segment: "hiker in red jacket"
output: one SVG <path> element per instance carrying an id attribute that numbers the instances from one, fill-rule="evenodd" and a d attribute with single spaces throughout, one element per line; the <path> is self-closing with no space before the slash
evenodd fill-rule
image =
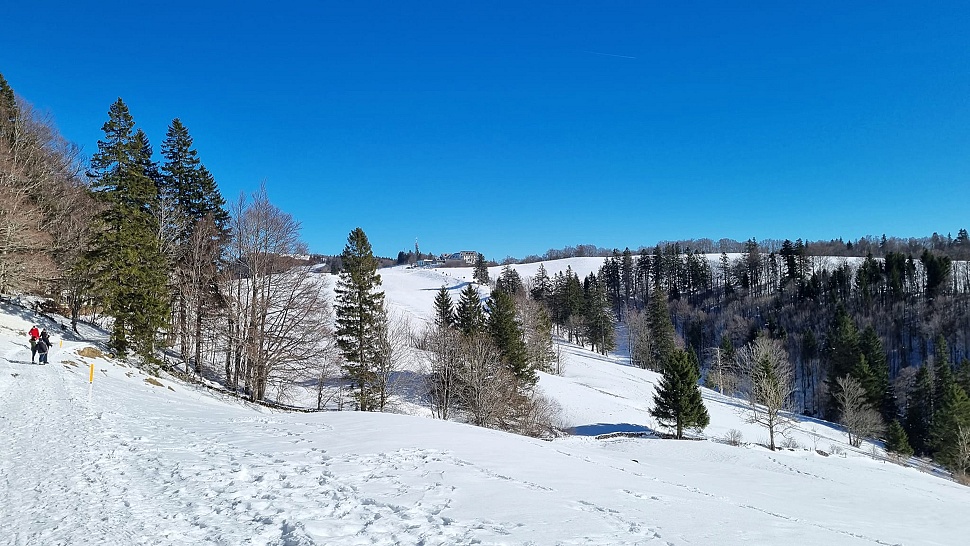
<path id="1" fill-rule="evenodd" d="M 37 350 L 37 343 L 40 337 L 40 334 L 37 326 L 35 324 L 29 332 L 30 337 L 31 357 L 31 362 L 33 363 L 36 356 Z"/>

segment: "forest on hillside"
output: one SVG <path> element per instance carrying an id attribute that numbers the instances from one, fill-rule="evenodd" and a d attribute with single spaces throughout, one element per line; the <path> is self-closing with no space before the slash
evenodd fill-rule
<path id="1" fill-rule="evenodd" d="M 970 412 L 970 263 L 962 259 L 970 249 L 966 230 L 960 229 L 955 239 L 928 239 L 930 246 L 915 246 L 885 238 L 862 258 L 816 255 L 802 241 L 782 241 L 778 252 L 768 250 L 751 239 L 738 253 L 710 255 L 671 243 L 635 254 L 628 249 L 611 253 L 597 274 L 582 280 L 565 275 L 532 281 L 534 286 L 548 284 L 551 313 L 562 332 L 582 343 L 597 344 L 584 310 L 603 298 L 589 295 L 604 292 L 614 317 L 626 327 L 633 362 L 652 368 L 659 323 L 664 322 L 651 307 L 658 294 L 667 305 L 681 345 L 695 355 L 705 372 L 707 386 L 729 394 L 738 394 L 737 351 L 764 337 L 780 341 L 793 368 L 793 390 L 788 409 L 838 422 L 843 416 L 838 401 L 844 390 L 840 382 L 850 377 L 864 388 L 867 403 L 881 418 L 880 435 L 893 428 L 894 423 L 906 431 L 910 445 L 920 454 L 939 453 L 943 428 L 956 419 L 966 427 Z"/>
<path id="2" fill-rule="evenodd" d="M 75 323 L 85 316 L 110 326 L 109 348 L 118 356 L 135 355 L 146 367 L 178 367 L 188 378 L 205 378 L 238 395 L 261 403 L 290 384 L 318 384 L 318 408 L 327 406 L 323 387 L 336 378 L 347 385 L 335 399 L 358 409 L 381 411 L 388 400 L 387 381 L 411 346 L 431 356 L 425 398 L 439 417 L 460 410 L 480 425 L 542 433 L 539 415 L 549 409 L 534 389 L 538 371 L 556 373 L 552 333 L 604 353 L 615 349 L 617 331 L 627 336 L 633 364 L 666 372 L 676 363 L 696 387 L 692 365 L 708 386 L 730 394 L 745 388 L 739 367 L 754 346 L 766 348 L 793 366 L 793 390 L 783 409 L 845 421 L 847 393 L 862 389 L 864 406 L 882 421 L 866 433 L 888 437 L 903 431 L 915 451 L 952 461 L 958 445 L 969 449 L 962 469 L 970 468 L 970 244 L 967 231 L 921 238 L 865 237 L 855 241 L 699 240 L 612 251 L 581 245 L 525 258 L 526 262 L 607 254 L 600 272 L 581 279 L 569 271 L 523 280 L 508 266 L 493 283 L 480 253 L 475 265 L 476 281 L 493 289 L 483 305 L 473 288 L 457 302 L 441 298 L 437 323 L 419 333 L 390 322 L 376 269 L 391 261 L 375 258 L 363 230 L 352 230 L 342 256 L 327 261 L 339 278 L 335 303 L 324 295 L 306 246 L 300 239 L 300 223 L 271 203 L 264 188 L 227 206 L 182 121 L 173 117 L 157 153 L 122 98 L 109 105 L 97 150 L 89 159 L 59 134 L 50 116 L 36 111 L 0 75 L 0 293 L 42 295 L 46 311 L 62 313 Z"/>

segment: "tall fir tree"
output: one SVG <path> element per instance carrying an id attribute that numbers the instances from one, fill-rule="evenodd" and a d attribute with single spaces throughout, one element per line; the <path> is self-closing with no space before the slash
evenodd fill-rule
<path id="1" fill-rule="evenodd" d="M 625 305 L 629 306 L 635 291 L 635 280 L 634 261 L 632 252 L 627 246 L 622 253 L 621 264 L 621 274 L 623 290 L 623 297 Z"/>
<path id="2" fill-rule="evenodd" d="M 154 178 L 156 174 L 147 137 L 142 132 L 134 130 L 134 120 L 120 97 L 109 109 L 109 118 L 102 128 L 105 135 L 91 161 L 92 188 L 105 204 L 105 211 L 98 217 L 99 227 L 93 238 L 88 258 L 98 289 L 107 311 L 116 321 L 108 344 L 120 354 L 126 354 L 133 345 L 137 353 L 148 360 L 154 358 L 155 336 L 167 318 L 169 301 L 166 287 L 169 266 L 160 248 L 158 224 L 152 209 L 158 204 L 158 194 Z"/>
<path id="3" fill-rule="evenodd" d="M 501 354 L 503 363 L 515 376 L 522 384 L 529 385 L 534 384 L 537 379 L 536 371 L 530 361 L 524 338 L 523 330 L 517 318 L 515 302 L 511 295 L 502 291 L 495 291 L 489 299 L 487 327 L 489 334 Z"/>
<path id="4" fill-rule="evenodd" d="M 936 340 L 934 346 L 934 365 L 933 369 L 934 377 L 934 388 L 933 403 L 934 411 L 941 407 L 951 385 L 954 381 L 952 370 L 950 363 L 948 346 L 944 337 L 940 334 Z"/>
<path id="5" fill-rule="evenodd" d="M 651 415 L 664 427 L 674 429 L 676 439 L 682 439 L 684 429 L 704 429 L 709 423 L 709 417 L 698 385 L 699 375 L 698 366 L 687 351 L 675 351 L 664 365 L 661 379 L 653 396 L 654 408 L 650 410 Z"/>
<path id="6" fill-rule="evenodd" d="M 953 471 L 965 474 L 970 470 L 967 466 L 970 462 L 963 455 L 970 446 L 966 445 L 965 435 L 970 433 L 970 398 L 964 390 L 952 381 L 946 384 L 946 389 L 941 402 L 934 414 L 930 435 L 931 445 L 935 459 L 942 463 Z"/>
<path id="7" fill-rule="evenodd" d="M 337 343 L 345 360 L 344 371 L 353 384 L 355 401 L 360 411 L 373 411 L 378 409 L 378 367 L 386 344 L 387 318 L 383 292 L 380 288 L 382 282 L 378 271 L 379 261 L 373 256 L 372 248 L 364 231 L 359 227 L 351 231 L 342 254 L 342 267 L 336 289 L 336 326 Z"/>
<path id="8" fill-rule="evenodd" d="M 884 421 L 890 423 L 898 418 L 898 409 L 894 390 L 889 377 L 890 373 L 885 351 L 882 342 L 874 328 L 870 325 L 865 328 L 860 337 L 860 351 L 870 371 L 868 383 L 862 383 L 867 392 L 867 398 L 870 404 L 879 411 Z"/>
<path id="9" fill-rule="evenodd" d="M 970 359 L 963 358 L 957 371 L 955 374 L 954 380 L 961 386 L 968 395 L 970 395 Z"/>
<path id="10" fill-rule="evenodd" d="M 584 304 L 584 295 L 581 282 L 578 275 L 568 265 L 565 274 L 566 281 L 565 284 L 566 306 L 570 315 L 581 314 Z"/>
<path id="11" fill-rule="evenodd" d="M 898 420 L 893 420 L 890 424 L 887 430 L 887 436 L 885 444 L 885 448 L 887 452 L 895 454 L 900 457 L 904 458 L 908 458 L 913 455 L 914 451 L 909 442 L 908 437 L 904 429 Z"/>
<path id="12" fill-rule="evenodd" d="M 837 380 L 847 375 L 853 375 L 859 379 L 858 375 L 866 375 L 865 381 L 871 381 L 865 368 L 860 362 L 863 357 L 857 327 L 841 303 L 837 308 L 826 339 L 826 350 L 823 355 L 826 367 L 826 376 L 827 396 L 824 411 L 828 420 L 836 421 L 840 413 L 836 396 L 840 391 Z"/>
<path id="13" fill-rule="evenodd" d="M 650 347 L 649 354 L 652 361 L 645 363 L 647 368 L 657 371 L 662 371 L 664 363 L 671 361 L 677 349 L 674 337 L 675 332 L 668 305 L 666 292 L 660 288 L 655 288 L 650 295 L 648 311 L 648 323 L 650 331 Z"/>
<path id="14" fill-rule="evenodd" d="M 455 325 L 464 335 L 472 335 L 480 332 L 484 329 L 485 321 L 484 312 L 481 301 L 481 298 L 475 286 L 469 282 L 460 294 L 459 300 L 455 314 Z"/>
<path id="15" fill-rule="evenodd" d="M 484 255 L 478 252 L 474 266 L 473 279 L 480 284 L 486 286 L 490 284 L 490 279 L 486 261 Z"/>
<path id="16" fill-rule="evenodd" d="M 163 160 L 160 171 L 160 194 L 175 206 L 177 214 L 185 218 L 186 230 L 182 235 L 182 239 L 187 239 L 196 222 L 210 215 L 220 231 L 224 231 L 228 223 L 228 214 L 225 208 L 225 202 L 211 174 L 200 161 L 197 150 L 193 146 L 193 139 L 186 128 L 177 117 L 170 124 L 161 148 Z"/>
<path id="17" fill-rule="evenodd" d="M 219 262 L 228 239 L 229 216 L 224 201 L 212 175 L 202 164 L 187 128 L 176 118 L 170 124 L 161 147 L 162 163 L 159 170 L 158 183 L 161 204 L 165 209 L 165 214 L 161 215 L 169 233 L 170 245 L 168 252 L 176 262 L 171 288 L 173 308 L 172 333 L 177 335 L 185 364 L 193 360 L 199 373 L 203 344 L 203 323 L 216 312 L 222 301 L 218 296 L 218 280 Z"/>
<path id="18" fill-rule="evenodd" d="M 907 396 L 907 405 L 904 424 L 910 443 L 916 453 L 920 455 L 928 454 L 930 449 L 930 434 L 934 411 L 933 405 L 934 391 L 933 378 L 927 366 L 921 366 L 917 373 L 914 384 Z"/>
<path id="19" fill-rule="evenodd" d="M 593 350 L 605 355 L 615 348 L 615 321 L 612 314 L 612 306 L 606 291 L 598 278 L 591 273 L 584 284 L 584 311 L 586 335 L 592 345 Z"/>
<path id="20" fill-rule="evenodd" d="M 435 324 L 440 327 L 450 327 L 454 325 L 455 321 L 455 315 L 454 304 L 446 287 L 442 286 L 439 290 L 434 301 L 434 308 Z"/>
<path id="21" fill-rule="evenodd" d="M 534 301 L 545 303 L 551 297 L 553 290 L 553 285 L 543 264 L 540 263 L 536 273 L 531 282 L 530 295 Z"/>
<path id="22" fill-rule="evenodd" d="M 518 272 L 507 264 L 503 269 L 498 279 L 496 280 L 495 291 L 501 291 L 513 296 L 517 295 L 524 292 L 524 285 Z"/>

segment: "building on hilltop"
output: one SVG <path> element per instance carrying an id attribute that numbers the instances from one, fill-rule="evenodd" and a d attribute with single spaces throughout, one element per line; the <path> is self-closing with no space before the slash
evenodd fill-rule
<path id="1" fill-rule="evenodd" d="M 474 265 L 477 259 L 478 253 L 474 251 L 462 251 L 451 254 L 448 258 L 450 260 L 460 260 L 464 262 L 469 265 Z"/>

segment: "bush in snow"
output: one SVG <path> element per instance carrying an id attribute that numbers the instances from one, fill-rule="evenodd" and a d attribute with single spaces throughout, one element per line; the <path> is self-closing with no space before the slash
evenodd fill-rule
<path id="1" fill-rule="evenodd" d="M 735 429 L 730 429 L 725 435 L 723 439 L 725 443 L 729 445 L 736 446 L 741 446 L 743 443 L 743 435 L 739 430 Z"/>

